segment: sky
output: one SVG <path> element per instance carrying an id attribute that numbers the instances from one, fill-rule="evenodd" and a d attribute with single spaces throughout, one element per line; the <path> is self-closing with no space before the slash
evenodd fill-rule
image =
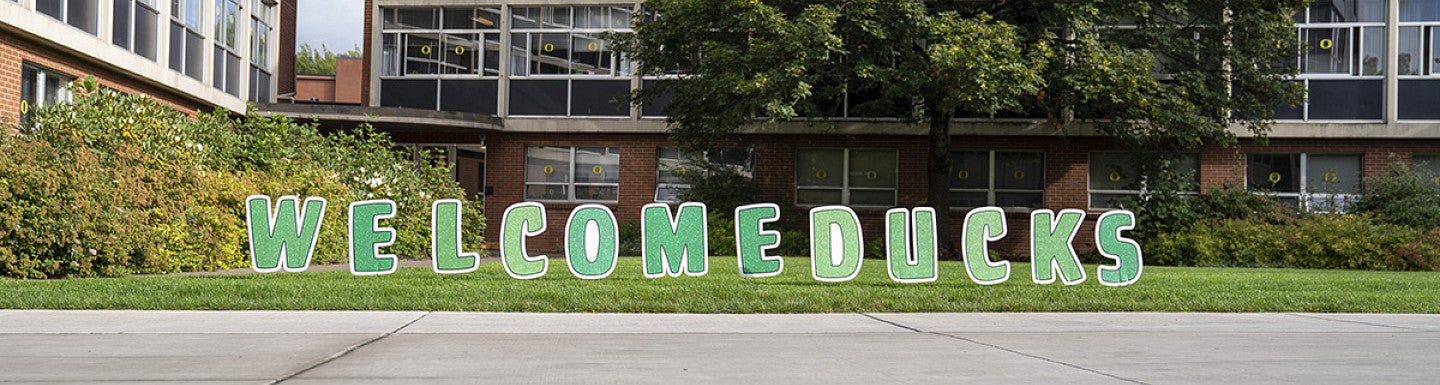
<path id="1" fill-rule="evenodd" d="M 344 52 L 361 45 L 363 34 L 362 24 L 363 12 L 363 0 L 297 0 L 297 48 L 306 43 L 318 48 L 322 43 L 333 52 Z"/>

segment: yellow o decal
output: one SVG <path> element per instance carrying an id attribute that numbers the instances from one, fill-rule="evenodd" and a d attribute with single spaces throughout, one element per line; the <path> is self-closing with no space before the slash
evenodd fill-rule
<path id="1" fill-rule="evenodd" d="M 592 42 L 587 45 L 587 48 L 591 51 L 598 51 L 599 47 L 598 43 L 594 42 Z"/>
<path id="2" fill-rule="evenodd" d="M 1013 178 L 1017 180 L 1021 180 L 1025 179 L 1026 175 L 1024 171 L 1016 171 L 1012 176 Z"/>
<path id="3" fill-rule="evenodd" d="M 1109 180 L 1113 182 L 1117 182 L 1121 180 L 1122 176 L 1117 172 L 1113 172 L 1109 174 Z"/>
<path id="4" fill-rule="evenodd" d="M 1338 182 L 1338 176 L 1333 170 L 1324 174 L 1323 179 L 1325 182 L 1332 183 Z"/>
<path id="5" fill-rule="evenodd" d="M 454 52 L 458 55 L 463 55 L 465 52 L 465 47 L 463 46 L 456 46 L 454 50 Z"/>
<path id="6" fill-rule="evenodd" d="M 592 167 L 592 170 L 591 170 L 593 174 L 599 175 L 603 174 L 604 170 L 602 166 L 597 165 Z"/>
<path id="7" fill-rule="evenodd" d="M 957 178 L 961 180 L 966 180 L 970 177 L 970 173 L 968 171 L 962 170 L 957 173 Z"/>
<path id="8" fill-rule="evenodd" d="M 554 44 L 548 43 L 543 45 L 543 48 L 544 52 L 550 52 L 554 51 L 555 48 Z"/>
<path id="9" fill-rule="evenodd" d="M 20 103 L 20 110 L 21 114 L 27 114 L 29 111 L 29 102 L 26 100 L 22 100 Z"/>
<path id="10" fill-rule="evenodd" d="M 1440 185 L 1440 177 L 1435 177 L 1433 181 L 1436 185 Z"/>
<path id="11" fill-rule="evenodd" d="M 689 172 L 688 171 L 685 167 L 679 167 L 673 171 L 673 174 L 678 175 L 685 175 Z"/>
<path id="12" fill-rule="evenodd" d="M 1272 184 L 1275 183 L 1279 183 L 1282 179 L 1283 178 L 1281 174 L 1277 172 L 1273 172 L 1268 175 L 1268 182 L 1269 180 Z"/>
<path id="13" fill-rule="evenodd" d="M 877 172 L 873 171 L 868 171 L 865 175 L 868 180 L 873 180 L 877 179 L 878 176 Z"/>
<path id="14" fill-rule="evenodd" d="M 549 175 L 553 174 L 554 170 L 553 166 L 546 165 L 542 170 L 543 174 Z"/>
<path id="15" fill-rule="evenodd" d="M 1320 48 L 1325 49 L 1331 49 L 1333 46 L 1333 40 L 1329 39 L 1322 39 L 1320 42 Z"/>
<path id="16" fill-rule="evenodd" d="M 820 170 L 815 173 L 816 178 L 819 179 L 826 179 L 828 176 L 828 172 L 825 170 Z"/>
<path id="17" fill-rule="evenodd" d="M 422 55 L 429 55 L 432 51 L 430 46 L 426 45 L 421 47 L 420 51 Z"/>

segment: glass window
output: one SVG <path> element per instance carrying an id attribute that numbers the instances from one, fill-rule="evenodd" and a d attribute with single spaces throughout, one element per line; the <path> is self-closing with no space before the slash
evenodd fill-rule
<path id="1" fill-rule="evenodd" d="M 1297 206 L 1307 210 L 1325 212 L 1341 211 L 1360 194 L 1363 174 L 1362 156 L 1357 154 L 1302 154 L 1247 154 L 1247 187 L 1252 190 L 1263 191 L 1275 194 L 1281 202 Z"/>
<path id="2" fill-rule="evenodd" d="M 1090 209 L 1103 209 L 1124 208 L 1124 204 L 1127 200 L 1137 198 L 1147 191 L 1146 179 L 1134 168 L 1134 155 L 1122 152 L 1092 152 L 1089 156 L 1088 172 Z M 1176 173 L 1187 175 L 1192 178 L 1190 186 L 1197 188 L 1186 193 L 1198 193 L 1198 154 L 1182 154 L 1175 168 Z"/>
<path id="3" fill-rule="evenodd" d="M 1028 151 L 981 151 L 967 150 L 953 152 L 951 160 L 951 207 L 964 208 L 991 206 L 1010 208 L 1038 208 L 1044 206 L 1044 153 Z"/>
<path id="4" fill-rule="evenodd" d="M 1423 37 L 1422 33 L 1425 28 L 1419 27 L 1401 27 L 1399 34 L 1399 52 L 1397 57 L 1398 75 L 1425 75 L 1424 64 Z"/>
<path id="5" fill-rule="evenodd" d="M 1430 181 L 1433 188 L 1440 190 L 1440 154 L 1417 154 L 1413 156 L 1414 166 L 1414 170 L 1422 175 L 1426 180 Z"/>
<path id="6" fill-rule="evenodd" d="M 1440 21 L 1440 1 L 1432 0 L 1400 0 L 1400 21 L 1405 22 Z"/>
<path id="7" fill-rule="evenodd" d="M 75 77 L 28 63 L 22 63 L 20 113 L 20 122 L 22 126 L 28 124 L 37 109 L 69 101 L 70 95 L 67 86 Z"/>
<path id="8" fill-rule="evenodd" d="M 685 177 L 690 174 L 708 172 L 706 168 L 695 164 L 677 147 L 660 147 L 657 152 L 657 181 L 655 202 L 680 202 L 680 197 L 692 187 Z M 749 148 L 718 148 L 705 151 L 702 155 L 703 159 L 720 170 L 747 178 L 753 178 L 753 157 Z"/>
<path id="9" fill-rule="evenodd" d="M 1386 5 L 1385 0 L 1336 0 L 1332 1 L 1318 0 L 1312 2 L 1309 7 L 1309 22 L 1314 23 L 1376 22 L 1384 22 L 1386 18 Z"/>
<path id="10" fill-rule="evenodd" d="M 35 9 L 41 13 L 71 25 L 93 35 L 98 35 L 99 0 L 36 0 Z"/>
<path id="11" fill-rule="evenodd" d="M 511 77 L 525 77 L 570 79 L 555 99 L 570 101 L 559 115 L 572 116 L 604 116 L 621 117 L 630 115 L 629 106 L 624 103 L 610 103 L 614 98 L 626 96 L 630 88 L 627 80 L 617 92 L 615 82 L 631 76 L 631 67 L 622 56 L 612 51 L 609 40 L 604 37 L 608 33 L 629 32 L 632 12 L 628 7 L 519 7 L 511 8 L 511 46 L 508 51 Z M 511 82 L 512 94 L 548 94 L 554 90 L 520 89 L 526 87 L 546 86 L 550 83 L 535 82 Z M 488 56 L 493 54 L 486 49 L 485 73 L 498 73 L 499 52 L 495 52 L 493 62 Z M 536 109 L 510 102 L 510 115 L 536 115 Z M 492 41 L 487 38 L 486 46 L 500 46 L 498 37 Z"/>
<path id="12" fill-rule="evenodd" d="M 1347 28 L 1308 28 L 1302 30 L 1307 48 L 1305 61 L 1304 72 L 1311 74 L 1351 74 L 1350 57 L 1350 34 L 1352 30 Z"/>
<path id="13" fill-rule="evenodd" d="M 618 200 L 619 175 L 619 160 L 620 156 L 618 147 L 527 147 L 525 169 L 525 196 L 527 200 L 552 201 L 597 201 L 612 202 Z"/>
<path id="14" fill-rule="evenodd" d="M 896 200 L 897 172 L 896 151 L 875 149 L 801 149 L 797 151 L 796 180 L 796 203 L 803 205 L 836 204 L 862 206 L 893 206 Z"/>
<path id="15" fill-rule="evenodd" d="M 203 59 L 206 54 L 204 46 L 204 36 L 200 33 L 202 5 L 201 0 L 172 0 L 170 38 L 170 53 L 169 68 L 181 72 L 194 79 L 201 80 L 203 72 Z"/>

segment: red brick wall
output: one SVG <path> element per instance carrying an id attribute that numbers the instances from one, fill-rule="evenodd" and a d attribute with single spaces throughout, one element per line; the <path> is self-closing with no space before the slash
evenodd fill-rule
<path id="1" fill-rule="evenodd" d="M 296 77 L 295 82 L 296 87 L 294 100 L 303 102 L 307 101 L 316 102 L 336 102 L 336 93 L 337 81 L 334 77 L 328 76 L 306 75 L 301 75 Z"/>
<path id="2" fill-rule="evenodd" d="M 487 136 L 487 185 L 495 186 L 495 194 L 485 200 L 489 224 L 487 239 L 497 239 L 504 207 L 523 200 L 523 169 L 525 146 L 616 146 L 621 148 L 620 202 L 610 205 L 620 221 L 638 221 L 640 207 L 651 202 L 654 194 L 656 147 L 673 145 L 662 135 L 532 134 L 495 134 Z M 795 206 L 794 174 L 796 148 L 883 148 L 896 150 L 900 166 L 897 207 L 926 206 L 925 161 L 928 149 L 924 136 L 771 135 L 761 136 L 736 136 L 737 144 L 754 144 L 756 183 L 761 189 L 759 201 L 778 203 L 782 209 L 781 223 L 801 230 L 807 222 L 807 208 Z M 1244 182 L 1244 152 L 1364 153 L 1367 176 L 1381 175 L 1388 166 L 1391 152 L 1405 160 L 1413 152 L 1440 152 L 1440 141 L 1289 140 L 1272 140 L 1268 147 L 1246 141 L 1236 148 L 1206 148 L 1200 152 L 1200 177 L 1205 190 Z M 1091 151 L 1117 150 L 1115 142 L 1101 138 L 956 137 L 955 149 L 1039 150 L 1045 152 L 1046 206 L 1052 210 L 1088 208 L 1088 156 Z M 991 248 L 1008 258 L 1027 259 L 1030 229 L 1029 212 L 1007 213 L 1008 235 Z M 568 212 L 578 204 L 547 203 L 548 232 L 528 241 L 534 250 L 561 250 L 560 237 Z M 856 208 L 868 239 L 881 236 L 884 208 Z M 1093 250 L 1093 225 L 1101 211 L 1092 211 L 1075 239 L 1076 249 L 1082 252 Z M 951 210 L 951 239 L 960 239 L 965 210 Z"/>
<path id="3" fill-rule="evenodd" d="M 276 94 L 284 94 L 296 92 L 295 69 L 297 4 L 296 0 L 282 0 L 280 6 L 279 34 L 276 81 Z"/>
<path id="4" fill-rule="evenodd" d="M 371 91 L 369 84 L 372 75 L 371 66 L 375 54 L 372 50 L 372 35 L 377 32 L 372 29 L 373 21 L 373 0 L 364 0 L 363 5 L 362 29 L 363 33 L 362 51 L 363 61 L 361 72 L 361 78 L 363 82 L 360 91 L 360 105 L 371 105 Z"/>
<path id="5" fill-rule="evenodd" d="M 340 103 L 359 104 L 361 101 L 361 91 L 369 81 L 362 77 L 363 59 L 359 58 L 342 57 L 337 59 L 336 64 L 336 73 L 334 85 L 334 101 Z"/>
<path id="6" fill-rule="evenodd" d="M 94 76 L 100 84 L 123 92 L 147 94 L 186 113 L 193 113 L 198 110 L 207 110 L 214 107 L 165 88 L 153 85 L 91 62 L 91 60 L 39 45 L 18 34 L 6 32 L 0 34 L 0 123 L 18 123 L 22 66 L 26 62 L 74 76 L 78 79 L 83 79 L 88 76 Z"/>

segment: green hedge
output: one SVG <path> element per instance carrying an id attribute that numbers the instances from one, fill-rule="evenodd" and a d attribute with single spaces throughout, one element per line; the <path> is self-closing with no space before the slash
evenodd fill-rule
<path id="1" fill-rule="evenodd" d="M 389 199 L 397 202 L 398 215 L 385 224 L 398 230 L 398 242 L 386 251 L 402 255 L 428 256 L 429 203 L 436 198 L 464 198 L 464 191 L 450 179 L 444 166 L 418 165 L 397 153 L 388 137 L 365 124 L 345 133 L 322 136 L 313 124 L 301 124 L 284 117 L 249 115 L 235 119 L 225 110 L 190 117 L 150 98 L 99 88 L 92 78 L 73 85 L 74 102 L 41 109 L 30 126 L 11 128 L 21 135 L 0 134 L 0 272 L 0 276 L 20 278 L 60 278 L 208 270 L 248 266 L 248 252 L 244 227 L 244 198 L 252 194 L 322 196 L 330 202 L 315 258 L 317 263 L 346 261 L 345 208 L 352 200 Z M 485 225 L 477 202 L 466 203 L 464 240 L 476 249 Z"/>

